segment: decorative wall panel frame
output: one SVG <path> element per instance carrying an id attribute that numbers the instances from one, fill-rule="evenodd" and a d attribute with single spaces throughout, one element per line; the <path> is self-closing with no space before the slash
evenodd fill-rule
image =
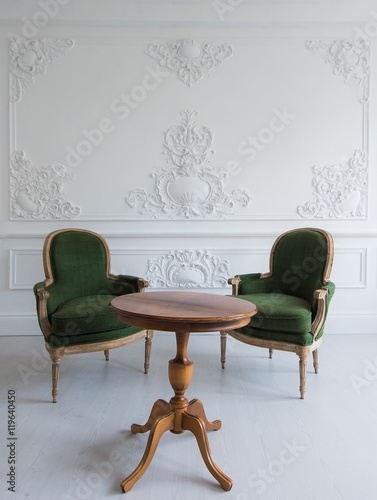
<path id="1" fill-rule="evenodd" d="M 348 40 L 337 40 L 320 44 L 320 41 L 309 40 L 306 48 L 319 53 L 333 68 L 334 72 L 343 76 L 345 82 L 360 90 L 360 101 L 363 111 L 360 151 L 364 151 L 367 171 L 369 152 L 368 138 L 369 88 L 369 48 L 360 42 L 352 43 Z M 82 39 L 75 41 L 67 38 L 59 40 L 43 39 L 43 44 L 36 40 L 34 49 L 42 54 L 41 60 L 28 68 L 21 65 L 19 59 L 29 47 L 26 42 L 18 43 L 13 39 L 13 57 L 10 67 L 10 78 L 18 83 L 11 85 L 10 108 L 10 125 L 11 151 L 13 155 L 18 151 L 22 151 L 22 144 L 18 148 L 16 108 L 27 87 L 39 76 L 45 73 L 47 67 L 57 57 L 63 55 L 75 45 L 94 45 L 101 42 L 97 39 Z M 177 208 L 177 204 L 172 203 L 167 191 L 162 188 L 163 200 L 157 200 L 160 209 L 165 210 L 166 219 L 189 218 L 198 221 L 210 218 L 225 218 L 242 221 L 263 220 L 300 220 L 300 215 L 279 213 L 265 214 L 246 213 L 242 210 L 234 210 L 235 203 L 239 207 L 248 205 L 252 198 L 246 190 L 242 196 L 236 195 L 233 199 L 231 194 L 227 201 L 229 207 L 221 213 L 221 209 L 208 215 L 209 205 L 201 204 L 201 210 L 195 214 L 196 209 L 188 199 L 182 213 L 174 212 Z M 152 210 L 143 214 L 119 213 L 104 216 L 90 214 L 71 203 L 72 210 L 63 211 L 63 215 L 47 211 L 47 215 L 34 209 L 30 211 L 20 209 L 18 201 L 13 197 L 12 204 L 11 219 L 40 220 L 46 219 L 73 218 L 80 220 L 152 220 L 160 217 Z M 153 205 L 153 198 L 163 185 L 171 182 L 167 172 L 160 169 L 151 174 L 156 178 L 155 193 L 149 196 L 145 190 L 134 190 L 128 201 L 135 207 L 147 204 Z M 179 41 L 180 45 L 177 49 L 188 58 L 195 58 L 195 49 L 203 50 L 204 43 L 188 39 Z M 361 194 L 365 208 L 352 211 L 347 215 L 341 214 L 337 218 L 367 218 L 368 183 Z M 206 169 L 206 180 L 209 185 L 216 186 L 218 194 L 225 194 L 224 187 L 221 183 L 221 169 L 212 171 L 212 177 L 209 182 L 210 171 Z M 339 63 L 339 53 L 351 52 L 359 58 L 357 64 L 349 66 Z M 208 41 L 207 46 L 217 47 L 226 46 L 228 51 L 222 51 L 229 57 L 234 55 L 233 40 L 231 36 L 226 43 L 216 44 Z M 166 41 L 155 45 L 159 50 L 164 44 L 172 44 L 176 42 Z M 63 198 L 61 203 L 65 202 L 62 183 L 59 189 Z M 328 214 L 320 218 L 331 219 L 332 215 Z M 309 218 L 318 219 L 317 215 L 309 214 Z M 106 44 L 112 44 L 111 40 L 106 40 Z M 308 160 L 308 172 L 311 167 Z M 18 86 L 18 92 L 13 91 Z M 339 158 L 339 163 L 344 159 Z M 221 55 L 221 50 L 217 49 Z"/>
<path id="2" fill-rule="evenodd" d="M 315 54 L 319 54 L 332 68 L 334 75 L 341 75 L 345 84 L 356 88 L 359 101 L 363 109 L 362 138 L 361 149 L 356 149 L 353 156 L 346 162 L 341 159 L 339 165 L 312 166 L 313 175 L 312 184 L 314 199 L 304 205 L 297 208 L 298 214 L 305 218 L 341 219 L 362 218 L 367 218 L 368 208 L 368 179 L 369 145 L 368 137 L 369 129 L 370 67 L 370 45 L 368 40 L 360 37 L 351 39 L 326 41 L 322 40 L 307 40 L 306 47 Z"/>
<path id="3" fill-rule="evenodd" d="M 81 212 L 80 208 L 65 200 L 63 186 L 64 182 L 74 179 L 73 172 L 68 167 L 55 161 L 46 166 L 34 167 L 23 149 L 17 149 L 16 110 L 28 87 L 40 76 L 46 74 L 48 66 L 58 57 L 63 55 L 74 46 L 74 41 L 70 39 L 27 39 L 20 37 L 9 37 L 9 44 L 10 55 L 9 72 L 10 89 L 9 89 L 10 109 L 10 220 L 55 220 L 76 218 Z"/>

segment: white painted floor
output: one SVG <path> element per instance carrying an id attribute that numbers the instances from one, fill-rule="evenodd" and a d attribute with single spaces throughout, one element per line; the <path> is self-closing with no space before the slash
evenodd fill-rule
<path id="1" fill-rule="evenodd" d="M 51 404 L 50 362 L 46 361 L 42 337 L 0 337 L 0 383 L 1 387 L 0 422 L 1 449 L 0 498 L 39 500 L 125 499 L 268 500 L 375 500 L 377 495 L 377 336 L 355 335 L 327 335 L 319 351 L 320 371 L 316 376 L 310 363 L 308 370 L 306 399 L 299 400 L 298 358 L 293 354 L 276 351 L 271 361 L 267 351 L 242 344 L 229 337 L 226 369 L 220 369 L 220 335 L 190 335 L 188 355 L 194 362 L 193 380 L 186 394 L 189 399 L 197 397 L 202 401 L 209 419 L 222 419 L 220 431 L 208 432 L 213 461 L 235 481 L 232 491 L 224 492 L 205 467 L 193 435 L 188 432 L 181 435 L 163 434 L 150 468 L 128 494 L 122 494 L 119 484 L 140 462 L 149 434 L 133 435 L 130 430 L 131 423 L 145 423 L 153 403 L 158 398 L 169 400 L 173 394 L 167 376 L 167 363 L 175 354 L 175 335 L 156 332 L 152 346 L 151 367 L 148 376 L 143 373 L 143 341 L 110 352 L 110 361 L 106 362 L 103 353 L 67 356 L 61 362 L 60 393 L 56 404 Z M 6 480 L 11 467 L 7 462 L 11 452 L 8 440 L 7 393 L 14 390 L 16 394 L 16 493 L 7 492 Z"/>

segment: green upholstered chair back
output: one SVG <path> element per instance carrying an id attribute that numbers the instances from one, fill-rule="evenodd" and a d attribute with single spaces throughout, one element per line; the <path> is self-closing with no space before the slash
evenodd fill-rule
<path id="1" fill-rule="evenodd" d="M 94 233 L 82 230 L 69 229 L 51 233 L 44 243 L 43 258 L 46 278 L 50 283 L 48 289 L 53 291 L 48 303 L 48 315 L 52 314 L 61 303 L 77 297 L 111 293 L 108 289 L 108 277 L 110 266 L 110 254 L 106 243 L 101 236 Z"/>
<path id="2" fill-rule="evenodd" d="M 316 300 L 313 296 L 314 290 L 319 289 L 328 282 L 331 270 L 333 259 L 333 243 L 332 236 L 325 231 L 310 228 L 295 230 L 283 234 L 277 239 L 271 251 L 270 268 L 271 277 L 274 287 L 281 292 L 303 298 L 309 301 L 312 305 L 312 310 L 316 309 Z"/>

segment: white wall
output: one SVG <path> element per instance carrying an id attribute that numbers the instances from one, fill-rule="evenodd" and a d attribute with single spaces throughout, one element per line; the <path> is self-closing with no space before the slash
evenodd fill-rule
<path id="1" fill-rule="evenodd" d="M 296 227 L 320 227 L 333 233 L 336 250 L 332 278 L 337 285 L 328 320 L 327 333 L 377 333 L 376 128 L 376 86 L 377 2 L 200 1 L 42 0 L 35 1 L 0 0 L 1 65 L 0 88 L 1 159 L 0 246 L 0 335 L 38 334 L 32 285 L 43 278 L 41 251 L 45 236 L 54 229 L 69 227 L 87 228 L 103 234 L 109 243 L 113 259 L 112 272 L 136 274 L 148 279 L 152 287 L 195 288 L 216 293 L 230 293 L 226 278 L 238 273 L 267 271 L 270 247 L 278 234 Z"/>

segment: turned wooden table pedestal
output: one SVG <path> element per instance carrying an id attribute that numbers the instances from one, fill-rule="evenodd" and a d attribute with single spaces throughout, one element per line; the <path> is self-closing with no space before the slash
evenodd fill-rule
<path id="1" fill-rule="evenodd" d="M 169 361 L 169 380 L 175 395 L 167 402 L 161 399 L 155 401 L 146 425 L 133 424 L 130 429 L 134 433 L 142 433 L 150 431 L 148 442 L 143 456 L 138 466 L 120 485 L 124 493 L 130 490 L 147 469 L 152 459 L 161 436 L 167 431 L 180 434 L 187 430 L 192 432 L 196 439 L 203 459 L 209 471 L 225 491 L 232 489 L 233 481 L 222 472 L 212 459 L 207 436 L 207 430 L 218 430 L 221 426 L 221 420 L 208 421 L 202 404 L 197 398 L 189 402 L 185 396 L 185 392 L 191 381 L 194 363 L 187 358 L 187 348 L 190 332 L 207 332 L 238 328 L 246 325 L 257 311 L 256 305 L 240 299 L 212 294 L 188 292 L 149 292 L 124 295 L 113 299 L 110 305 L 119 320 L 131 325 L 150 329 L 175 332 L 177 348 L 175 358 Z"/>

